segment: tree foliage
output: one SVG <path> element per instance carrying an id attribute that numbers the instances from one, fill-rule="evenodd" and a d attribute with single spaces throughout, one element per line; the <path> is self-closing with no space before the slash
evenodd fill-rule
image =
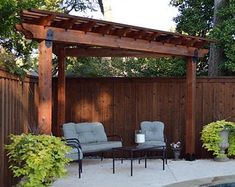
<path id="1" fill-rule="evenodd" d="M 184 33 L 196 36 L 209 37 L 217 40 L 220 42 L 219 45 L 224 51 L 225 57 L 221 66 L 219 67 L 222 71 L 222 75 L 234 75 L 235 71 L 235 41 L 234 37 L 235 31 L 235 0 L 228 0 L 227 5 L 216 13 L 215 15 L 219 17 L 220 21 L 216 26 L 213 25 L 214 7 L 214 0 L 171 0 L 171 5 L 177 7 L 179 11 L 179 15 L 174 19 L 177 25 L 176 30 L 181 33 Z M 204 64 L 203 69 L 207 69 L 208 64 Z"/>
<path id="2" fill-rule="evenodd" d="M 211 37 L 219 41 L 220 47 L 224 49 L 225 58 L 224 61 L 223 65 L 220 67 L 225 75 L 235 75 L 235 2 L 234 0 L 230 0 L 228 4 L 225 8 L 218 12 L 218 13 L 220 17 L 223 21 L 216 26 L 211 33 Z"/>
<path id="3" fill-rule="evenodd" d="M 67 71 L 68 75 L 92 77 L 96 76 L 105 77 L 142 77 L 177 76 L 181 76 L 185 75 L 185 67 L 186 65 L 184 60 L 179 58 L 173 58 L 175 59 L 167 58 L 83 58 L 77 59 L 67 58 Z"/>
<path id="4" fill-rule="evenodd" d="M 177 23 L 176 30 L 181 33 L 186 33 L 190 35 L 196 36 L 205 37 L 212 27 L 213 21 L 213 5 L 214 0 L 171 0 L 171 5 L 177 7 L 178 7 L 179 15 L 173 19 Z"/>
<path id="5" fill-rule="evenodd" d="M 73 11 L 84 11 L 88 9 L 94 11 L 98 9 L 99 1 L 97 0 L 0 0 L 0 47 L 5 50 L 0 50 L 0 56 L 4 56 L 5 58 L 0 58 L 0 64 L 1 64 L 10 71 L 14 71 L 17 74 L 22 76 L 28 68 L 32 66 L 32 62 L 33 60 L 31 55 L 33 51 L 37 46 L 37 43 L 32 41 L 26 40 L 24 37 L 24 35 L 16 31 L 15 26 L 19 21 L 19 12 L 23 9 L 35 8 L 67 13 Z M 7 59 L 6 57 L 11 56 L 13 53 L 14 58 Z M 14 66 L 16 69 L 13 70 Z M 14 59 L 14 61 L 11 60 Z M 5 63 L 8 62 L 8 64 Z"/>

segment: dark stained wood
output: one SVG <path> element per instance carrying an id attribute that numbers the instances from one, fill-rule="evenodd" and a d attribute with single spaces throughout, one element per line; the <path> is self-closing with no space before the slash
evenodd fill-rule
<path id="1" fill-rule="evenodd" d="M 113 49 L 101 48 L 89 48 L 81 47 L 77 47 L 75 48 L 67 48 L 65 49 L 66 53 L 66 56 L 77 57 L 116 57 L 153 57 L 157 58 L 164 57 L 169 57 L 169 55 L 162 54 L 162 55 L 154 53 L 143 53 L 139 51 L 127 50 L 122 50 L 118 49 L 118 50 Z M 57 51 L 56 53 L 58 53 Z"/>
<path id="2" fill-rule="evenodd" d="M 150 42 L 153 41 L 157 40 L 155 39 L 161 34 L 157 32 L 153 32 L 155 33 L 149 34 L 149 36 L 147 38 Z"/>
<path id="3" fill-rule="evenodd" d="M 52 116 L 52 46 L 47 48 L 45 40 L 44 40 L 40 42 L 39 47 L 39 66 L 38 70 L 39 74 L 39 96 L 38 125 L 40 131 L 46 134 L 51 134 Z"/>
<path id="4" fill-rule="evenodd" d="M 42 18 L 39 18 L 38 23 L 40 25 L 47 26 L 51 25 L 51 21 L 57 16 L 54 15 L 49 15 Z"/>
<path id="5" fill-rule="evenodd" d="M 74 26 L 74 24 L 76 21 L 77 20 L 72 18 L 67 20 L 61 21 L 61 22 L 58 27 L 61 27 L 67 29 L 65 30 L 70 29 Z"/>
<path id="6" fill-rule="evenodd" d="M 35 98 L 35 94 L 34 90 L 30 90 L 29 88 L 37 87 L 37 80 L 32 78 L 25 78 L 23 82 L 19 81 L 18 77 L 12 75 L 0 69 L 0 131 L 0 174 L 1 172 L 0 179 L 0 186 L 7 187 L 13 186 L 15 184 L 16 180 L 12 178 L 12 174 L 8 168 L 9 167 L 8 160 L 6 154 L 6 150 L 4 149 L 4 145 L 10 143 L 9 136 L 11 134 L 19 134 L 23 132 L 27 132 L 27 123 L 31 129 L 37 120 L 37 103 L 34 103 Z"/>
<path id="7" fill-rule="evenodd" d="M 186 148 L 186 126 L 185 122 L 186 116 L 186 79 L 180 78 L 111 78 L 67 78 L 67 85 L 70 89 L 66 89 L 66 98 L 67 102 L 66 109 L 66 122 L 75 121 L 75 122 L 94 121 L 101 121 L 104 125 L 107 132 L 122 135 L 125 145 L 132 145 L 134 142 L 134 130 L 138 129 L 141 121 L 146 120 L 159 120 L 165 122 L 165 133 L 169 143 L 178 141 L 182 142 L 184 151 Z M 218 119 L 216 110 L 220 111 L 220 120 L 228 117 L 234 115 L 235 102 L 229 102 L 234 98 L 235 92 L 235 78 L 216 78 L 212 79 L 204 78 L 199 78 L 196 84 L 196 88 L 195 129 L 194 133 L 195 139 L 195 153 L 200 158 L 207 158 L 211 155 L 201 147 L 200 135 L 203 125 Z M 226 105 L 230 108 L 231 115 L 227 113 Z M 234 116 L 228 120 L 235 120 Z M 227 98 L 223 100 L 219 97 Z M 171 156 L 171 152 L 169 149 L 169 155 Z M 224 93 L 220 90 L 226 90 Z M 215 105 L 214 103 L 220 103 Z"/>
<path id="8" fill-rule="evenodd" d="M 112 28 L 112 25 L 107 25 L 99 27 L 95 30 L 95 31 L 100 33 L 104 35 L 109 34 Z"/>
<path id="9" fill-rule="evenodd" d="M 92 30 L 93 26 L 95 26 L 96 23 L 94 21 L 90 21 L 86 23 L 82 23 L 80 26 L 76 26 L 75 28 L 79 28 L 79 30 L 81 30 L 85 32 L 88 32 Z"/>
<path id="10" fill-rule="evenodd" d="M 66 99 L 65 92 L 66 88 L 65 73 L 65 52 L 64 48 L 60 48 L 59 50 L 58 59 L 58 72 L 57 95 L 58 93 L 57 98 L 58 102 L 57 103 L 58 110 L 57 117 L 57 122 L 56 133 L 57 135 L 61 135 L 61 126 L 64 124 L 65 120 L 65 108 L 66 102 L 65 97 Z"/>
<path id="11" fill-rule="evenodd" d="M 97 46 L 113 48 L 142 51 L 143 53 L 146 52 L 156 53 L 161 55 L 163 54 L 175 56 L 188 56 L 193 57 L 195 48 L 181 45 L 176 46 L 175 44 L 171 44 L 158 42 L 153 41 L 151 42 L 141 39 L 139 39 L 124 37 L 121 38 L 117 36 L 105 35 L 105 37 L 101 37 L 102 34 L 89 32 L 85 33 L 83 31 L 65 30 L 60 28 L 50 27 L 46 27 L 32 24 L 22 23 L 23 29 L 31 33 L 34 36 L 30 39 L 34 39 L 45 40 L 47 37 L 47 31 L 50 30 L 54 32 L 54 36 L 53 41 L 56 42 L 62 42 L 66 44 L 84 44 L 93 46 Z M 201 57 L 208 53 L 208 49 L 198 49 L 198 56 Z M 19 30 L 21 29 L 17 27 Z"/>
<path id="12" fill-rule="evenodd" d="M 127 33 L 130 32 L 131 28 L 127 27 L 126 28 L 124 27 L 125 28 L 117 29 L 115 30 L 114 34 L 119 36 L 120 37 L 126 37 Z"/>
<path id="13" fill-rule="evenodd" d="M 185 135 L 186 133 L 185 139 L 185 143 L 186 147 L 185 148 L 185 152 L 191 154 L 195 153 L 195 113 L 196 105 L 195 101 L 196 93 L 196 64 L 193 60 L 192 58 L 188 58 L 187 65 L 187 70 L 186 75 L 187 73 L 186 80 L 187 87 L 186 100 L 186 126 L 185 131 L 186 129 Z"/>
<path id="14" fill-rule="evenodd" d="M 155 37 L 149 40 L 149 35 L 155 34 L 153 33 L 158 33 L 158 36 L 163 36 L 164 40 L 159 42 L 164 42 L 171 43 L 171 40 L 168 40 L 169 38 L 182 38 L 183 41 L 187 41 L 187 46 L 194 46 L 195 40 L 202 44 L 201 47 L 206 43 L 212 41 L 204 38 L 195 37 L 181 34 L 163 31 L 146 28 L 128 25 L 117 23 L 100 20 L 69 15 L 67 14 L 52 12 L 47 11 L 43 10 L 31 9 L 29 10 L 23 10 L 21 14 L 22 22 L 31 24 L 35 24 L 35 20 L 46 19 L 44 18 L 51 15 L 55 16 L 52 21 L 50 26 L 56 27 L 60 27 L 66 29 L 68 28 L 60 23 L 70 20 L 76 20 L 72 28 L 71 29 L 79 31 L 83 31 L 87 32 L 90 31 L 98 33 L 103 35 L 103 29 L 98 29 L 101 28 L 110 27 L 109 32 L 106 32 L 106 34 L 122 37 L 128 34 L 134 39 L 142 37 L 142 39 L 151 41 L 155 39 Z M 135 33 L 139 33 L 138 37 L 134 32 Z M 165 40 L 165 35 L 168 39 Z M 128 30 L 126 33 L 126 27 Z"/>

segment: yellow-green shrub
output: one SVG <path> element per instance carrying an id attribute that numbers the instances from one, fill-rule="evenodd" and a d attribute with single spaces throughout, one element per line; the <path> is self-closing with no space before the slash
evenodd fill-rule
<path id="1" fill-rule="evenodd" d="M 203 147 L 209 151 L 212 151 L 215 156 L 219 158 L 222 158 L 224 155 L 220 153 L 220 147 L 219 145 L 221 141 L 221 138 L 219 134 L 222 130 L 228 130 L 229 132 L 229 139 L 228 156 L 230 156 L 235 155 L 235 123 L 233 122 L 229 122 L 224 120 L 220 120 L 220 121 L 213 122 L 208 124 L 204 126 L 202 131 L 201 134 L 201 139 L 203 143 L 202 147 Z"/>
<path id="2" fill-rule="evenodd" d="M 46 135 L 41 135 L 23 134 L 20 135 L 11 135 L 10 138 L 13 142 L 10 144 L 5 146 L 7 150 L 7 154 L 9 157 L 10 167 L 15 177 L 24 177 L 24 180 L 21 181 L 19 185 L 26 187 L 41 187 L 48 186 L 57 178 L 62 176 L 66 174 L 65 166 L 70 160 L 64 156 L 71 149 L 60 139 L 62 138 Z"/>

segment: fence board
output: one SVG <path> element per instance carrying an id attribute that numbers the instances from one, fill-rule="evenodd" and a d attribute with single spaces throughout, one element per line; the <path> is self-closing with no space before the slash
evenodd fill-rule
<path id="1" fill-rule="evenodd" d="M 29 91 L 29 85 L 37 86 L 37 80 L 31 78 L 27 78 L 22 82 L 16 77 L 4 71 L 0 70 L 0 120 L 0 174 L 1 172 L 0 179 L 0 185 L 5 187 L 12 186 L 17 180 L 12 178 L 12 174 L 7 167 L 9 167 L 8 162 L 6 155 L 6 151 L 4 149 L 4 145 L 9 143 L 9 134 L 19 134 L 26 131 L 26 124 L 31 124 L 31 122 L 36 120 L 37 107 L 33 100 L 36 95 L 34 92 L 35 90 L 32 92 Z"/>

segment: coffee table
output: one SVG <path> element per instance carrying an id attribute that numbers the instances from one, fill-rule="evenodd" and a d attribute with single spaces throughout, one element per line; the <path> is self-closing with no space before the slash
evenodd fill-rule
<path id="1" fill-rule="evenodd" d="M 130 155 L 131 167 L 131 176 L 133 176 L 133 160 L 136 159 L 140 159 L 144 157 L 139 158 L 141 157 L 134 158 L 135 154 L 135 153 L 140 152 L 144 153 L 145 167 L 146 169 L 147 167 L 147 152 L 150 151 L 162 151 L 163 169 L 164 171 L 165 169 L 165 162 L 166 150 L 166 146 L 156 146 L 148 145 L 150 146 L 144 145 L 137 145 L 133 146 L 126 146 L 117 148 L 113 148 L 113 152 L 112 150 L 113 156 L 113 175 L 115 172 L 115 162 L 116 158 L 115 156 L 115 152 L 120 151 L 123 153 L 126 152 Z M 122 157 L 122 162 L 123 160 L 123 156 Z"/>

